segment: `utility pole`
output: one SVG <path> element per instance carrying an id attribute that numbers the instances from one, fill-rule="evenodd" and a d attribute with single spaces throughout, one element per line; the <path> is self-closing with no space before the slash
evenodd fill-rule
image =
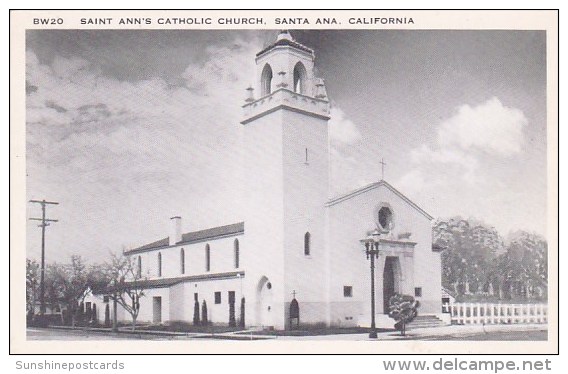
<path id="1" fill-rule="evenodd" d="M 40 315 L 44 316 L 45 312 L 45 300 L 44 296 L 45 286 L 44 280 L 45 276 L 45 228 L 51 224 L 48 222 L 58 222 L 58 220 L 50 219 L 46 219 L 46 205 L 50 204 L 53 205 L 58 205 L 58 202 L 47 201 L 45 200 L 31 200 L 28 202 L 41 204 L 42 208 L 42 218 L 30 218 L 30 220 L 41 221 L 41 224 L 37 226 L 42 228 L 42 243 L 41 258 L 40 281 Z"/>

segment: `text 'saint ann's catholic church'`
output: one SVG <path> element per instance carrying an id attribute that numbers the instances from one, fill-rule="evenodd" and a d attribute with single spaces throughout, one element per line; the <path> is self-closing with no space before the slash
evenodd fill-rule
<path id="1" fill-rule="evenodd" d="M 379 256 L 375 263 L 376 324 L 392 327 L 395 322 L 388 318 L 388 301 L 394 293 L 410 294 L 420 301 L 420 315 L 441 315 L 441 253 L 432 246 L 432 217 L 384 180 L 379 181 L 334 198 L 329 197 L 329 155 L 328 126 L 330 107 L 323 80 L 314 76 L 314 51 L 294 40 L 288 32 L 281 32 L 276 41 L 256 54 L 257 88 L 249 90 L 240 127 L 249 145 L 242 156 L 245 167 L 242 221 L 199 231 L 183 233 L 181 217 L 171 217 L 171 232 L 167 238 L 127 251 L 143 276 L 144 295 L 141 299 L 138 320 L 159 323 L 182 321 L 193 323 L 195 301 L 207 303 L 208 321 L 226 325 L 234 313 L 239 320 L 242 297 L 245 299 L 245 323 L 248 328 L 253 326 L 284 329 L 298 323 L 308 325 L 347 326 L 369 326 L 371 318 L 371 282 L 370 267 L 362 242 L 372 231 L 379 232 Z M 95 295 L 91 300 L 102 311 L 103 295 Z M 118 320 L 129 320 L 131 316 L 119 307 Z"/>

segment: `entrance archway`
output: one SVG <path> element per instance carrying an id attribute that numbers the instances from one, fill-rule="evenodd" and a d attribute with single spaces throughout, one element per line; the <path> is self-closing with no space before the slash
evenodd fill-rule
<path id="1" fill-rule="evenodd" d="M 400 277 L 400 262 L 398 257 L 392 256 L 387 256 L 383 272 L 383 313 L 388 315 L 389 311 L 389 302 L 391 297 L 396 293 L 400 293 L 399 279 Z"/>
<path id="2" fill-rule="evenodd" d="M 272 284 L 267 277 L 263 276 L 259 281 L 257 288 L 257 308 L 256 306 L 257 324 L 260 326 L 266 327 L 270 327 L 274 325 L 273 320 L 273 297 Z"/>
<path id="3" fill-rule="evenodd" d="M 300 317 L 300 313 L 299 304 L 295 297 L 294 297 L 290 304 L 289 311 L 289 320 L 290 328 L 293 329 L 295 323 L 295 327 L 297 328 L 299 327 Z"/>

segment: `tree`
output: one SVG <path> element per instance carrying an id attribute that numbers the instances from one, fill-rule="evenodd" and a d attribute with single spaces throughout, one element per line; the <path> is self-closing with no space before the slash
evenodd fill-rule
<path id="1" fill-rule="evenodd" d="M 394 319 L 396 322 L 395 327 L 400 330 L 402 336 L 404 336 L 406 332 L 406 324 L 410 323 L 417 315 L 417 309 L 419 306 L 419 302 L 414 299 L 414 297 L 407 295 L 396 294 L 390 298 L 389 303 L 389 317 Z"/>
<path id="2" fill-rule="evenodd" d="M 110 318 L 110 306 L 107 302 L 106 304 L 105 309 L 105 316 L 104 325 L 105 327 L 109 327 L 111 325 Z"/>
<path id="3" fill-rule="evenodd" d="M 205 300 L 203 300 L 202 307 L 202 323 L 205 327 L 208 323 L 208 318 L 207 305 Z"/>
<path id="4" fill-rule="evenodd" d="M 131 257 L 123 255 L 118 256 L 113 254 L 111 257 L 111 261 L 107 266 L 107 276 L 109 280 L 109 297 L 129 313 L 132 319 L 132 330 L 136 329 L 136 321 L 140 311 L 140 298 L 144 296 L 144 280 L 141 275 L 137 270 L 134 261 Z"/>
<path id="5" fill-rule="evenodd" d="M 442 280 L 443 286 L 454 291 L 457 296 L 472 294 L 487 294 L 496 287 L 490 285 L 493 277 L 496 259 L 504 250 L 504 241 L 496 229 L 481 222 L 473 219 L 465 220 L 460 217 L 455 217 L 450 219 L 437 221 L 433 229 L 433 242 L 447 249 L 442 254 Z"/>
<path id="6" fill-rule="evenodd" d="M 510 236 L 506 251 L 503 255 L 499 262 L 499 272 L 504 275 L 502 279 L 505 293 L 508 298 L 516 297 L 530 299 L 541 297 L 546 297 L 548 282 L 548 261 L 547 244 L 546 240 L 539 235 L 522 231 L 517 231 Z"/>
<path id="7" fill-rule="evenodd" d="M 244 328 L 245 326 L 245 299 L 243 296 L 241 299 L 240 312 L 239 327 Z"/>
<path id="8" fill-rule="evenodd" d="M 93 304 L 90 320 L 90 323 L 96 326 L 97 324 L 98 326 L 98 317 L 96 304 Z"/>
<path id="9" fill-rule="evenodd" d="M 70 322 L 72 326 L 76 325 L 78 313 L 80 312 L 79 307 L 83 302 L 89 287 L 89 273 L 87 268 L 80 256 L 72 255 L 70 264 L 59 264 L 55 263 L 47 267 L 46 280 L 48 301 L 53 305 L 59 303 L 63 305 L 67 311 L 67 315 L 71 318 Z"/>
<path id="10" fill-rule="evenodd" d="M 233 298 L 229 300 L 229 325 L 230 327 L 234 327 L 236 326 L 235 311 L 235 299 L 233 296 Z"/>
<path id="11" fill-rule="evenodd" d="M 199 303 L 197 297 L 195 297 L 194 305 L 193 324 L 196 326 L 200 324 L 200 308 Z"/>
<path id="12" fill-rule="evenodd" d="M 547 289 L 547 274 L 548 262 L 546 240 L 538 235 L 522 231 L 512 234 L 505 242 L 495 228 L 473 219 L 464 220 L 458 216 L 450 219 L 437 221 L 433 229 L 433 235 L 434 243 L 447 248 L 442 254 L 442 286 L 454 291 L 457 298 L 472 294 L 495 297 L 502 299 L 522 298 L 527 299 L 542 298 L 546 297 Z"/>
<path id="13" fill-rule="evenodd" d="M 39 265 L 36 260 L 26 259 L 26 307 L 27 315 L 30 317 L 34 315 L 36 302 L 39 297 L 39 290 L 40 274 Z"/>

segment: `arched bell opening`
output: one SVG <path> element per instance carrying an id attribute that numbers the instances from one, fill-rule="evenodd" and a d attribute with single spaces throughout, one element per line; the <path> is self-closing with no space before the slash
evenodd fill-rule
<path id="1" fill-rule="evenodd" d="M 261 96 L 263 97 L 271 94 L 272 90 L 272 86 L 273 74 L 271 66 L 268 64 L 266 64 L 263 69 L 261 76 Z"/>
<path id="2" fill-rule="evenodd" d="M 307 78 L 307 73 L 304 65 L 300 61 L 294 66 L 293 77 L 294 81 L 293 84 L 294 92 L 301 94 L 306 94 Z"/>

